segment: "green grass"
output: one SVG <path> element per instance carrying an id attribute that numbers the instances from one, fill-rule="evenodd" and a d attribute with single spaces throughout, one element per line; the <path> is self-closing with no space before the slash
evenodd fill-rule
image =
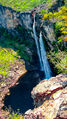
<path id="1" fill-rule="evenodd" d="M 10 7 L 18 11 L 22 11 L 29 10 L 40 5 L 41 4 L 43 4 L 47 2 L 50 2 L 52 0 L 0 0 L 0 2 L 2 5 Z"/>
<path id="2" fill-rule="evenodd" d="M 28 35 L 28 36 L 25 37 L 25 36 L 22 35 L 22 37 L 19 37 L 18 35 L 12 36 L 4 28 L 0 28 L 0 33 L 2 37 L 0 38 L 0 46 L 5 48 L 10 48 L 13 49 L 14 51 L 16 51 L 17 55 L 19 55 L 21 58 L 23 58 L 25 61 L 31 61 L 31 58 L 30 55 L 28 54 L 28 52 L 27 52 L 27 46 L 28 48 L 32 48 L 32 43 L 29 43 L 29 41 L 27 40 L 27 37 L 29 37 L 29 35 L 26 30 L 18 26 L 18 28 L 16 29 L 20 34 L 23 34 L 24 31 L 26 35 Z M 30 37 L 32 36 L 30 35 Z"/>
<path id="3" fill-rule="evenodd" d="M 29 43 L 28 39 L 27 41 L 27 35 L 25 39 L 25 37 L 21 38 L 18 38 L 20 37 L 16 35 L 14 36 L 13 36 L 7 32 L 4 28 L 0 28 L 0 36 L 1 34 L 0 41 L 0 74 L 4 76 L 8 76 L 10 69 L 11 65 L 17 61 L 18 60 L 18 56 L 28 62 L 31 62 L 32 58 L 30 54 L 29 54 L 27 50 L 29 49 L 29 51 L 31 47 L 32 49 L 32 43 Z M 17 29 L 22 35 L 23 33 L 23 29 L 20 27 L 18 27 Z M 27 31 L 26 32 L 27 34 Z M 29 34 L 28 35 L 29 37 Z"/>
<path id="4" fill-rule="evenodd" d="M 7 49 L 0 47 L 0 74 L 4 76 L 7 76 L 9 74 L 10 66 L 11 64 L 15 63 L 17 59 L 17 55 L 16 52 L 11 49 Z"/>
<path id="5" fill-rule="evenodd" d="M 8 119 L 24 119 L 22 115 L 20 113 L 18 114 L 13 112 L 13 113 L 9 115 Z"/>

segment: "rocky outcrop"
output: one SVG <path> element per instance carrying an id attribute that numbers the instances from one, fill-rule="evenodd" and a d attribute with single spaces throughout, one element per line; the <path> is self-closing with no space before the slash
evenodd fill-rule
<path id="1" fill-rule="evenodd" d="M 26 57 L 25 60 L 23 56 L 22 57 L 25 61 L 26 69 L 29 70 L 36 70 L 34 69 L 38 70 L 37 67 L 39 65 L 38 62 L 38 58 L 36 50 L 35 41 L 34 39 L 32 27 L 33 23 L 32 17 L 32 13 L 31 11 L 20 13 L 22 12 L 18 12 L 14 10 L 11 8 L 0 5 L 0 29 L 1 27 L 0 34 L 0 38 L 4 38 L 4 37 L 1 32 L 2 32 L 2 27 L 12 36 L 10 37 L 14 37 L 15 36 L 18 40 L 19 38 L 18 42 L 22 41 L 21 44 L 21 46 L 23 46 L 25 50 L 25 52 L 28 56 L 29 57 L 26 61 Z M 33 65 L 36 64 L 36 66 Z M 36 58 L 36 62 L 35 60 Z"/>
<path id="2" fill-rule="evenodd" d="M 47 49 L 55 50 L 54 46 L 55 48 L 56 45 L 56 41 L 57 43 L 56 39 L 57 41 L 56 34 L 54 21 L 48 23 L 46 19 L 45 21 L 43 20 L 42 20 L 44 12 L 43 14 L 41 13 L 43 9 L 44 10 L 48 12 L 46 13 L 50 12 L 54 12 L 59 11 L 60 7 L 64 5 L 65 3 L 65 1 L 63 0 L 52 0 L 50 5 L 50 2 L 46 2 L 48 3 L 42 5 L 39 7 L 35 8 L 35 12 L 37 13 L 36 18 L 36 25 L 38 35 L 41 29 L 43 36 L 43 38 L 46 42 L 47 40 L 47 44 L 49 48 Z M 55 42 L 55 47 L 54 45 Z"/>
<path id="3" fill-rule="evenodd" d="M 53 77 L 49 80 L 44 80 L 39 83 L 35 88 L 34 86 L 32 93 L 31 91 L 32 97 L 34 99 L 34 103 L 37 108 L 33 109 L 35 110 L 30 110 L 26 112 L 24 118 L 27 119 L 67 119 L 67 74 L 59 74 L 58 76 L 54 77 Z"/>
<path id="4" fill-rule="evenodd" d="M 11 69 L 10 69 L 8 77 L 4 78 L 1 74 L 0 77 L 0 119 L 7 119 L 9 112 L 8 113 L 6 109 L 5 112 L 3 109 L 2 111 L 2 107 L 4 106 L 4 99 L 6 95 L 9 95 L 10 91 L 9 89 L 13 86 L 17 85 L 19 78 L 27 72 L 25 68 L 24 60 L 23 62 L 15 61 L 17 62 L 11 65 Z"/>
<path id="5" fill-rule="evenodd" d="M 31 29 L 32 20 L 31 17 L 31 12 L 25 12 L 23 13 L 17 12 L 14 10 L 8 7 L 7 7 L 0 5 L 0 26 L 1 26 L 7 29 L 13 29 L 11 30 L 15 29 L 18 25 L 23 25 L 24 24 L 27 29 Z"/>

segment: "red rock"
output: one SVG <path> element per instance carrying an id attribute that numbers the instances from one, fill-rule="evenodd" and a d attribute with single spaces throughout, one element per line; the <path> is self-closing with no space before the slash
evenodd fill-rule
<path id="1" fill-rule="evenodd" d="M 30 110 L 26 113 L 28 114 L 24 116 L 25 118 L 26 119 L 67 119 L 67 74 L 61 74 L 55 77 L 53 77 L 49 80 L 44 80 L 39 83 L 36 87 L 34 87 L 32 92 L 31 93 L 34 100 L 34 103 L 37 108 L 34 108 L 34 110 Z"/>

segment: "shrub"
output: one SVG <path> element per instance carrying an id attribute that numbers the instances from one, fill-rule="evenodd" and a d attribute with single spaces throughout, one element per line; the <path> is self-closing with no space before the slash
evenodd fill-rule
<path id="1" fill-rule="evenodd" d="M 55 52 L 50 51 L 48 54 L 48 57 L 50 62 L 53 66 L 54 70 L 53 68 L 53 72 L 58 73 L 56 74 L 63 73 L 67 73 L 67 53 L 63 51 L 58 51 L 60 52 L 56 51 L 58 52 L 53 51 Z"/>
<path id="2" fill-rule="evenodd" d="M 67 8 L 64 6 L 60 8 L 62 9 L 60 10 L 59 11 L 54 13 L 50 12 L 48 14 L 44 14 L 43 19 L 43 20 L 47 19 L 49 21 L 53 21 L 56 25 L 56 32 L 59 31 L 60 31 L 61 35 L 65 36 L 64 37 L 64 40 L 66 40 L 67 35 L 66 37 L 67 33 Z M 61 37 L 60 36 L 60 38 L 61 38 Z M 61 41 L 61 40 L 60 39 L 60 41 Z"/>
<path id="3" fill-rule="evenodd" d="M 9 115 L 8 119 L 24 119 L 22 115 L 20 113 L 18 114 L 13 112 L 13 113 Z"/>

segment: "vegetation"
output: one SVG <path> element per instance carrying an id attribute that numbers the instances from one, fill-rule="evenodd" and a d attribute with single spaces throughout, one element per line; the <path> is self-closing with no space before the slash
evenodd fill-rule
<path id="1" fill-rule="evenodd" d="M 0 46 L 4 47 L 5 48 L 10 48 L 14 50 L 14 52 L 15 50 L 18 56 L 19 54 L 20 58 L 22 58 L 27 61 L 27 60 L 30 61 L 31 60 L 30 56 L 27 51 L 26 49 L 28 45 L 29 48 L 33 47 L 31 46 L 33 45 L 29 43 L 27 39 L 26 41 L 26 38 L 22 36 L 21 37 L 17 35 L 14 35 L 14 36 L 7 32 L 4 28 L 0 28 L 1 35 L 2 37 L 0 39 Z M 23 33 L 25 29 L 22 29 L 19 25 L 18 28 L 16 29 L 20 34 L 24 34 Z M 27 31 L 25 31 L 26 35 L 27 35 Z M 29 38 L 29 33 L 28 35 Z M 25 39 L 25 40 L 24 41 L 24 39 Z M 27 36 L 26 36 L 26 37 L 27 37 Z"/>
<path id="2" fill-rule="evenodd" d="M 24 119 L 22 115 L 20 113 L 18 114 L 13 112 L 13 113 L 9 115 L 8 119 Z"/>
<path id="3" fill-rule="evenodd" d="M 7 49 L 0 47 L 0 74 L 4 76 L 6 75 L 7 76 L 9 72 L 10 68 L 10 65 L 16 62 L 17 56 L 16 52 L 15 52 L 11 49 Z"/>
<path id="4" fill-rule="evenodd" d="M 32 44 L 29 44 L 28 40 L 26 40 L 24 41 L 25 38 L 21 37 L 16 36 L 18 35 L 12 36 L 3 28 L 1 28 L 0 31 L 0 33 L 2 37 L 0 39 L 0 47 L 1 45 L 0 50 L 0 74 L 5 75 L 7 75 L 9 73 L 10 65 L 11 64 L 15 62 L 16 62 L 16 61 L 18 57 L 18 55 L 26 61 L 31 61 L 31 58 L 27 51 L 27 46 L 31 48 L 32 46 Z M 57 39 L 57 44 L 63 41 L 67 41 L 67 9 L 64 5 L 58 12 L 53 12 L 55 13 L 49 12 L 49 14 L 47 10 L 43 10 L 40 12 L 44 14 L 43 19 L 43 20 L 47 19 L 48 22 L 51 21 L 55 23 L 55 30 L 56 36 L 58 40 Z M 18 11 L 22 11 L 30 9 L 46 2 L 49 3 L 51 3 L 49 6 L 52 6 L 52 1 L 53 0 L 29 0 L 31 1 L 27 0 L 21 0 L 23 1 L 19 0 L 0 0 L 0 2 L 2 5 L 11 7 L 16 10 Z M 27 35 L 27 31 L 20 26 L 18 26 L 18 28 L 16 30 L 18 29 L 18 33 L 19 31 L 22 35 L 23 33 L 21 32 L 26 32 L 25 35 L 26 33 Z M 55 48 L 56 50 L 58 49 L 56 48 Z M 54 2 L 56 2 L 55 0 Z M 9 51 L 10 49 L 10 53 Z M 60 45 L 59 46 L 60 48 Z"/>
<path id="5" fill-rule="evenodd" d="M 54 23 L 54 28 L 56 39 L 56 41 L 53 41 L 52 44 L 54 47 L 54 51 L 49 51 L 48 56 L 48 58 L 52 65 L 54 73 L 55 72 L 57 72 L 57 74 L 62 73 L 67 73 L 67 58 L 66 45 L 64 44 L 64 40 L 66 44 L 67 38 L 67 8 L 64 4 L 64 6 L 62 6 L 58 12 L 52 12 L 44 11 L 43 9 L 42 13 L 45 14 L 43 16 L 43 20 L 47 20 L 48 24 L 50 21 Z"/>
<path id="6" fill-rule="evenodd" d="M 47 55 L 48 55 L 49 60 L 51 63 L 53 68 L 53 72 L 58 74 L 61 73 L 67 73 L 67 53 L 64 51 L 55 52 L 54 50 L 54 52 L 50 51 Z"/>
<path id="7" fill-rule="evenodd" d="M 4 76 L 8 76 L 10 68 L 11 65 L 16 62 L 19 58 L 18 57 L 22 58 L 26 61 L 31 61 L 32 60 L 31 57 L 27 51 L 27 45 L 29 48 L 32 47 L 32 44 L 29 43 L 28 40 L 24 40 L 24 38 L 22 39 L 21 37 L 17 36 L 18 35 L 13 36 L 9 33 L 3 28 L 0 28 L 0 32 L 1 36 L 0 41 L 0 74 Z M 21 31 L 20 27 L 16 28 L 19 30 L 20 33 Z M 22 31 L 23 33 L 23 30 Z"/>
<path id="8" fill-rule="evenodd" d="M 44 14 L 43 19 L 43 20 L 47 19 L 49 21 L 54 21 L 56 30 L 56 34 L 58 34 L 59 38 L 58 36 L 58 42 L 65 41 L 67 41 L 67 8 L 64 6 L 60 8 L 62 9 L 57 12 L 53 12 L 55 13 L 50 12 L 47 14 L 48 13 Z M 60 33 L 59 32 L 60 30 Z M 60 37 L 59 35 L 60 34 Z"/>
<path id="9" fill-rule="evenodd" d="M 30 39 L 31 35 L 31 31 L 28 30 L 23 27 L 25 26 L 17 26 L 19 27 L 15 28 L 17 34 L 13 35 L 11 35 L 8 31 L 3 28 L 0 28 L 0 74 L 8 80 L 6 77 L 8 77 L 11 66 L 12 65 L 18 61 L 18 60 L 23 59 L 28 62 L 31 62 L 32 58 L 30 54 L 30 50 L 32 50 L 32 43 L 29 43 L 28 39 Z M 56 72 L 57 74 L 62 73 L 67 73 L 67 57 L 66 48 L 63 48 L 62 42 L 67 41 L 67 10 L 66 6 L 62 6 L 58 12 L 51 13 L 53 12 L 49 12 L 46 10 L 42 10 L 41 13 L 44 14 L 43 19 L 43 20 L 47 20 L 49 23 L 50 21 L 54 23 L 54 28 L 57 41 L 54 41 L 52 45 L 54 45 L 54 51 L 49 51 L 49 53 L 47 55 L 50 62 L 53 67 L 53 72 Z M 54 2 L 56 2 L 57 1 L 52 2 L 52 0 L 20 0 L 0 0 L 0 2 L 2 5 L 10 7 L 17 11 L 24 11 L 29 10 L 40 5 L 40 4 L 49 3 L 48 6 L 49 7 L 51 7 L 52 6 Z M 8 119 L 24 119 L 22 115 L 20 113 L 16 113 L 12 112 L 9 116 Z M 5 83 L 3 82 L 2 82 L 3 84 Z M 25 35 L 22 34 L 24 33 Z"/>
<path id="10" fill-rule="evenodd" d="M 10 7 L 18 11 L 22 11 L 29 10 L 33 8 L 39 6 L 37 5 L 44 4 L 46 2 L 50 2 L 51 0 L 46 1 L 48 0 L 0 0 L 0 2 L 2 5 Z"/>

